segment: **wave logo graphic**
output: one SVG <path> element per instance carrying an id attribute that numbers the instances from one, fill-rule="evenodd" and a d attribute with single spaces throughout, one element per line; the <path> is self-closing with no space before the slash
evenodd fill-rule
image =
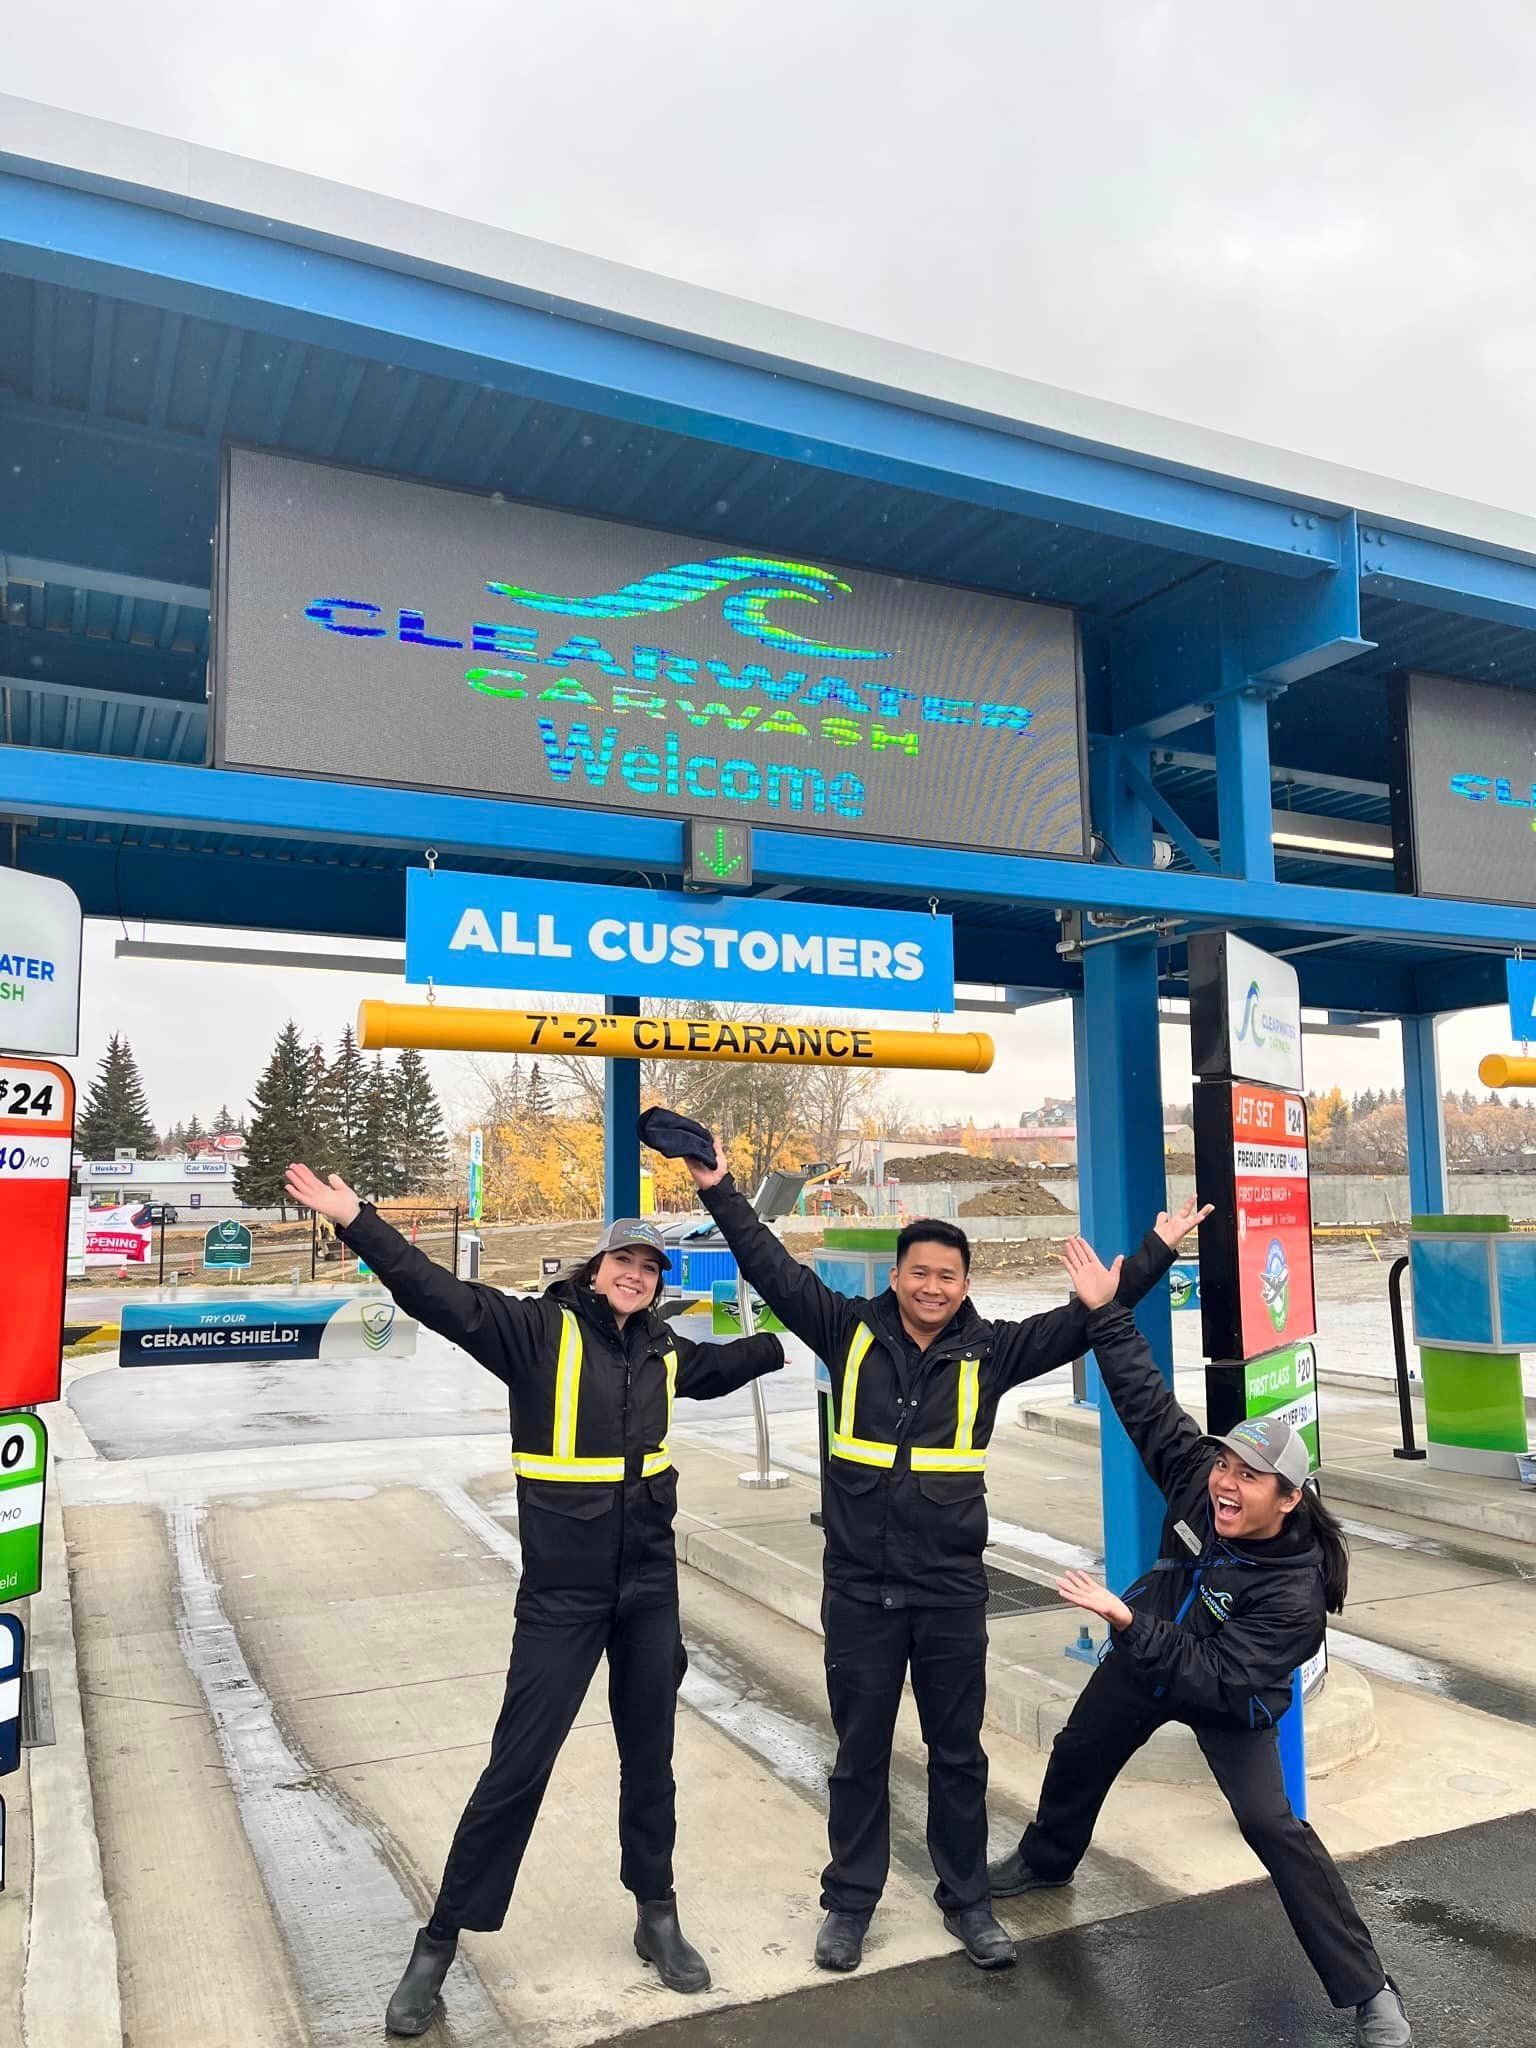
<path id="1" fill-rule="evenodd" d="M 1256 1048 L 1262 1049 L 1266 1042 L 1259 1028 L 1257 1007 L 1260 997 L 1260 986 L 1256 979 L 1251 982 L 1246 996 L 1242 1021 L 1237 1035 L 1240 1043 L 1246 1039 Z"/>
<path id="2" fill-rule="evenodd" d="M 1276 1331 L 1283 1331 L 1289 1318 L 1290 1276 L 1283 1246 L 1279 1238 L 1271 1240 L 1260 1276 L 1260 1288 L 1264 1306 Z"/>
<path id="3" fill-rule="evenodd" d="M 487 590 L 529 609 L 564 616 L 597 619 L 624 619 L 669 613 L 725 590 L 721 616 L 738 634 L 788 655 L 812 655 L 842 661 L 877 661 L 891 658 L 889 651 L 836 645 L 795 632 L 768 617 L 768 606 L 779 602 L 828 603 L 852 592 L 852 585 L 815 564 L 751 555 L 728 555 L 673 565 L 611 592 L 582 597 L 565 596 L 501 582 L 488 582 Z"/>
<path id="4" fill-rule="evenodd" d="M 360 1318 L 365 1345 L 370 1351 L 381 1352 L 388 1343 L 396 1311 L 392 1303 L 368 1303 L 361 1307 Z"/>

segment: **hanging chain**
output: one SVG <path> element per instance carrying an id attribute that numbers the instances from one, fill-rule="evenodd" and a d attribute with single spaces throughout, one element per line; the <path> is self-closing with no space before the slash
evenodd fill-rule
<path id="1" fill-rule="evenodd" d="M 426 986 L 427 991 L 426 998 L 428 1006 L 434 1004 L 436 1000 L 434 983 L 431 977 L 429 977 Z"/>
<path id="2" fill-rule="evenodd" d="M 429 846 L 425 851 L 425 857 L 428 873 L 435 874 L 436 866 L 439 857 L 437 849 Z"/>

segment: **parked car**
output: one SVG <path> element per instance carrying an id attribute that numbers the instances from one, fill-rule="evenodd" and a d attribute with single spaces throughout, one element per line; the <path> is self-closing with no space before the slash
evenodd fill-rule
<path id="1" fill-rule="evenodd" d="M 156 1225 L 176 1225 L 179 1221 L 179 1211 L 175 1205 L 163 1202 L 144 1203 L 136 1210 L 132 1218 L 133 1224 L 138 1227 L 146 1227 Z"/>

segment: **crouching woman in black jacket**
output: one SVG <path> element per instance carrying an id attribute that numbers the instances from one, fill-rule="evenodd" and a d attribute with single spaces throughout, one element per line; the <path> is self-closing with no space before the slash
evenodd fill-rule
<path id="1" fill-rule="evenodd" d="M 1129 1311 L 1114 1300 L 1122 1261 L 1107 1271 L 1083 1239 L 1067 1245 L 1063 1262 L 1090 1315 L 1088 1331 L 1105 1388 L 1168 1508 L 1153 1569 L 1121 1598 L 1078 1571 L 1058 1582 L 1063 1598 L 1110 1623 L 1111 1651 L 1087 1685 L 1053 1749 L 1035 1820 L 1014 1852 L 990 1872 L 995 1897 L 1069 1883 L 1088 1845 L 1104 1798 L 1129 1757 L 1166 1721 L 1188 1723 L 1250 1847 L 1273 1879 L 1290 1922 L 1336 2008 L 1354 2008 L 1360 2048 L 1406 2048 L 1412 2039 L 1404 2009 L 1338 1871 L 1315 1833 L 1293 1813 L 1284 1786 L 1275 1725 L 1292 1703 L 1292 1676 L 1323 1642 L 1326 1613 L 1343 1609 L 1349 1560 L 1341 1530 L 1314 1490 L 1303 1486 L 1310 1462 L 1303 1439 L 1277 1416 L 1242 1422 L 1224 1438 L 1204 1437 L 1160 1376 Z"/>
<path id="2" fill-rule="evenodd" d="M 707 1964 L 680 1932 L 672 1878 L 676 1802 L 672 1764 L 676 1692 L 685 1674 L 673 1532 L 677 1481 L 668 1444 L 675 1398 L 716 1399 L 783 1365 L 783 1346 L 770 1334 L 717 1345 L 690 1342 L 655 1311 L 669 1259 L 661 1233 L 648 1218 L 611 1223 L 580 1272 L 531 1300 L 461 1281 L 418 1251 L 336 1176 L 326 1182 L 296 1164 L 287 1175 L 289 1197 L 331 1221 L 409 1315 L 465 1349 L 509 1387 L 522 1561 L 510 1671 L 487 1765 L 458 1824 L 434 1907 L 385 2016 L 389 2034 L 417 2036 L 431 2025 L 460 1931 L 500 1929 L 553 1766 L 602 1658 L 608 1658 L 608 1698 L 620 1759 L 620 1879 L 637 1900 L 636 1950 L 674 1991 L 700 1991 L 711 1983 Z M 570 1937 L 578 1962 L 582 1930 L 578 1922 Z"/>

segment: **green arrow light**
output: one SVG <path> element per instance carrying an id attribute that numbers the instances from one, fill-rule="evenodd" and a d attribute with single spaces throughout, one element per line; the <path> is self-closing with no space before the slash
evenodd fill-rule
<path id="1" fill-rule="evenodd" d="M 736 871 L 744 863 L 741 853 L 727 854 L 727 837 L 724 828 L 716 827 L 713 852 L 703 854 L 703 864 L 720 879 L 724 879 Z"/>

